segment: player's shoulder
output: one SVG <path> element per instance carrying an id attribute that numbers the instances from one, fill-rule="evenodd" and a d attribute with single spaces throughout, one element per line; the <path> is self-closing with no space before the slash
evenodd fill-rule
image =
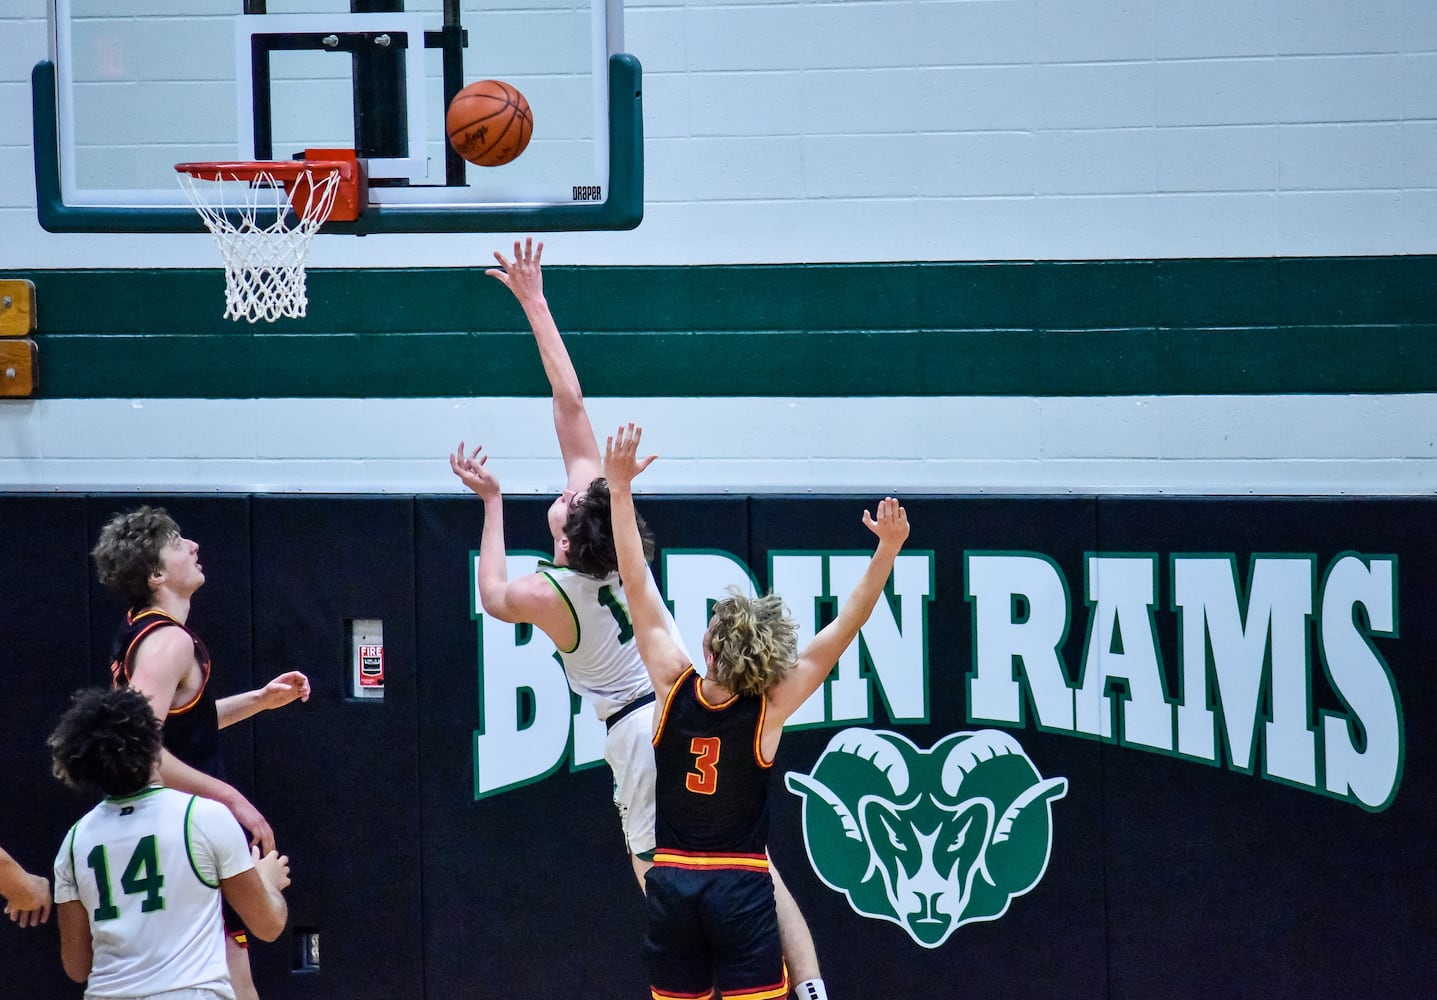
<path id="1" fill-rule="evenodd" d="M 165 616 L 155 620 L 142 635 L 138 637 L 134 656 L 159 657 L 179 656 L 193 658 L 195 639 L 186 627 L 172 618 Z"/>
<path id="2" fill-rule="evenodd" d="M 228 808 L 218 801 L 199 796 L 167 789 L 175 795 L 182 797 L 183 801 L 176 804 L 182 805 L 188 817 L 191 825 L 199 825 L 209 829 L 218 826 L 226 828 L 231 824 L 238 825 Z"/>

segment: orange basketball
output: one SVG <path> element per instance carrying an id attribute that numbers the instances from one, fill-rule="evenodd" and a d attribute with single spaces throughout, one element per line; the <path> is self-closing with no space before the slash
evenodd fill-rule
<path id="1" fill-rule="evenodd" d="M 464 159 L 481 166 L 491 167 L 509 163 L 525 150 L 533 130 L 533 116 L 527 100 L 515 87 L 502 81 L 482 80 L 464 87 L 452 100 L 446 112 L 446 131 L 450 144 Z"/>

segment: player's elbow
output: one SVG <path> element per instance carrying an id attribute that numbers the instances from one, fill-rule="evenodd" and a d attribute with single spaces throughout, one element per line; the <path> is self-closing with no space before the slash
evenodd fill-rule
<path id="1" fill-rule="evenodd" d="M 74 982 L 82 984 L 86 982 L 90 976 L 92 964 L 92 957 L 85 949 L 69 946 L 62 940 L 61 956 L 63 969 L 68 978 Z"/>
<path id="2" fill-rule="evenodd" d="M 274 899 L 259 918 L 253 921 L 246 921 L 246 929 L 264 942 L 273 942 L 281 936 L 287 924 L 288 917 L 287 903 L 276 891 Z"/>
<path id="3" fill-rule="evenodd" d="M 481 588 L 480 597 L 481 608 L 484 614 L 493 619 L 511 624 L 519 622 L 508 606 L 508 602 L 504 597 L 502 591 L 488 591 Z"/>

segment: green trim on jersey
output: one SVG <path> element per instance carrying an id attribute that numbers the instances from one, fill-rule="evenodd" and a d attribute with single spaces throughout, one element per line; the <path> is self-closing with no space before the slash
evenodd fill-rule
<path id="1" fill-rule="evenodd" d="M 540 561 L 538 573 L 543 576 L 564 602 L 574 626 L 575 638 L 573 646 L 559 651 L 565 654 L 571 654 L 578 648 L 581 638 L 581 628 L 576 611 L 567 594 L 545 567 L 546 565 L 555 569 L 563 568 Z"/>
<path id="2" fill-rule="evenodd" d="M 219 889 L 221 883 L 217 880 L 212 883 L 205 878 L 195 861 L 191 832 L 192 826 L 192 812 L 198 797 L 192 795 L 185 812 L 184 825 L 186 852 L 191 868 L 198 880 L 208 888 Z"/>
<path id="3" fill-rule="evenodd" d="M 111 804 L 124 804 L 144 798 L 160 792 L 164 790 L 164 786 L 157 784 L 153 784 L 140 791 L 123 796 L 115 797 L 106 797 L 104 801 Z"/>

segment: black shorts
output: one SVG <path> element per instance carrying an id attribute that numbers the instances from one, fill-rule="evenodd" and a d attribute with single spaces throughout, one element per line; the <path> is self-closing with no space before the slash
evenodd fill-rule
<path id="1" fill-rule="evenodd" d="M 789 987 L 781 950 L 772 878 L 767 870 L 741 871 L 728 870 L 700 871 L 657 865 L 647 873 L 648 930 L 644 946 L 654 1000 L 676 997 L 705 997 L 714 987 L 725 996 L 744 996 L 759 1000 L 787 998 Z"/>
<path id="2" fill-rule="evenodd" d="M 237 913 L 232 909 L 228 903 L 222 900 L 222 917 L 226 935 L 234 939 L 239 946 L 247 948 L 248 944 L 247 930 Z"/>

